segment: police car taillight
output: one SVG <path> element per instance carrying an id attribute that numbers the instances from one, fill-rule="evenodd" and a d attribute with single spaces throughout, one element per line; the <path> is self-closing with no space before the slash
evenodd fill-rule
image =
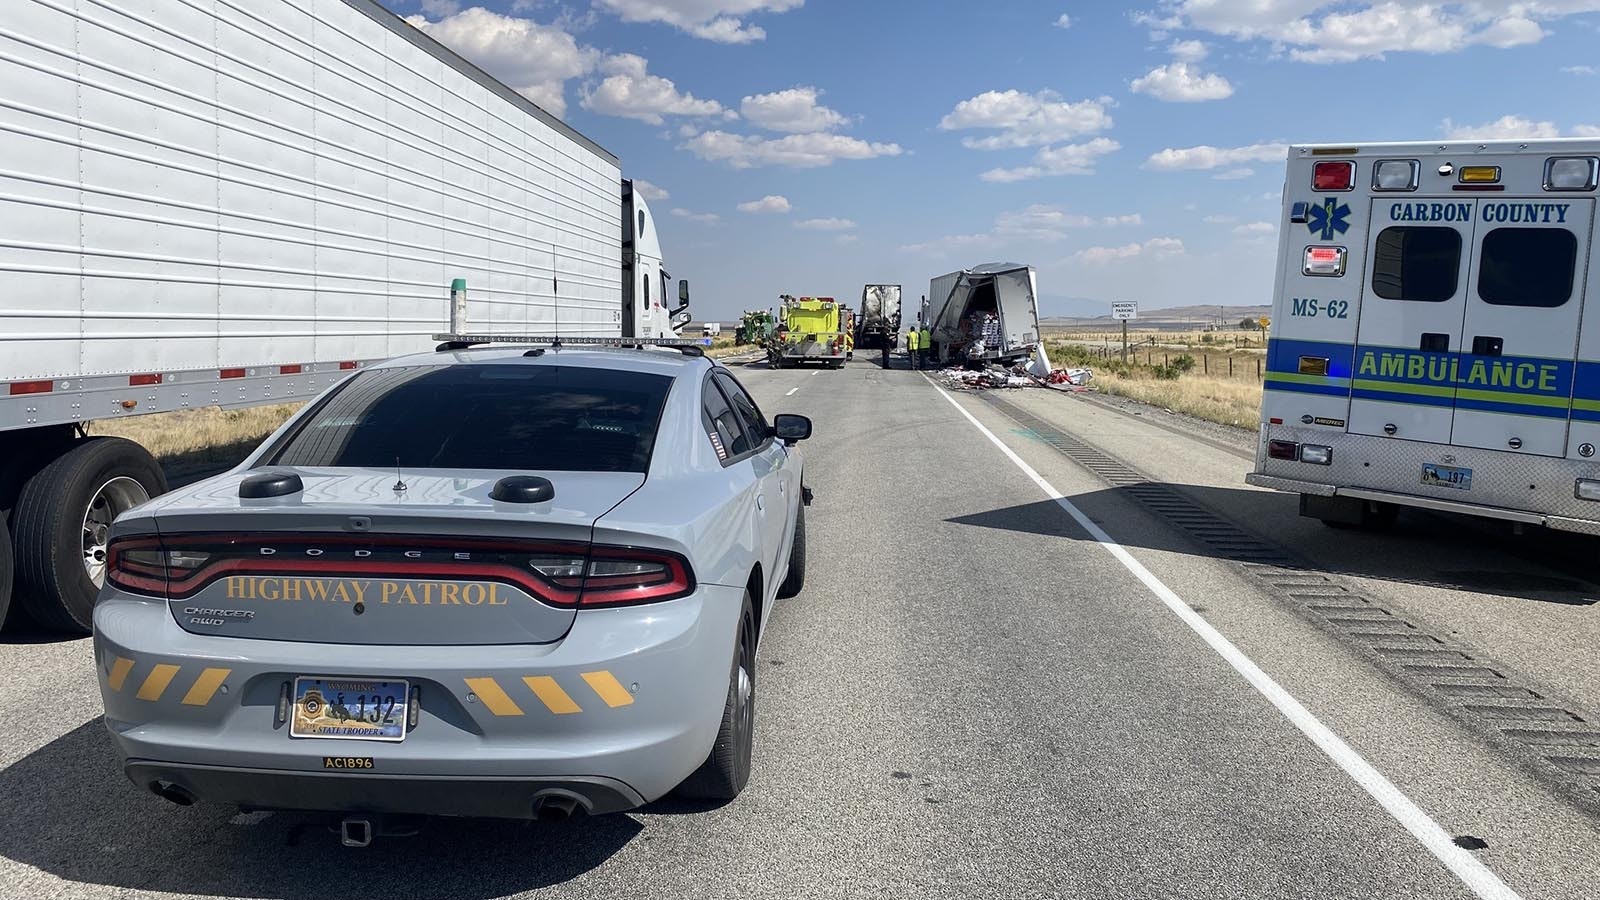
<path id="1" fill-rule="evenodd" d="M 1399 192 L 1416 190 L 1419 185 L 1420 164 L 1419 160 L 1380 160 L 1374 163 L 1372 189 L 1378 192 Z"/>
<path id="2" fill-rule="evenodd" d="M 1597 185 L 1597 176 L 1600 176 L 1600 157 L 1556 157 L 1547 160 L 1545 170 L 1544 189 L 1548 191 L 1585 191 L 1594 190 Z"/>
<path id="3" fill-rule="evenodd" d="M 213 554 L 197 551 L 164 549 L 157 537 L 132 537 L 114 541 L 107 547 L 106 578 L 114 586 L 129 593 L 166 598 L 170 584 L 190 577 L 209 562 Z"/>
<path id="4" fill-rule="evenodd" d="M 1313 189 L 1317 191 L 1347 191 L 1352 189 L 1354 183 L 1355 163 L 1351 161 L 1324 161 L 1315 163 L 1313 169 Z"/>
<path id="5" fill-rule="evenodd" d="M 625 548 L 596 545 L 592 549 L 579 601 L 579 609 L 624 606 L 665 601 L 686 596 L 695 591 L 695 581 L 686 559 L 674 553 L 642 548 Z"/>

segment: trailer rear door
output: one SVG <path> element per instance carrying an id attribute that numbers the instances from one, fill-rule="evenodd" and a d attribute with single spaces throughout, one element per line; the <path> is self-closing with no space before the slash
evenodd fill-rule
<path id="1" fill-rule="evenodd" d="M 1457 392 L 1452 444 L 1549 456 L 1565 456 L 1576 355 L 1594 203 L 1592 199 L 1545 198 L 1537 200 L 1479 200 L 1457 375 Z"/>

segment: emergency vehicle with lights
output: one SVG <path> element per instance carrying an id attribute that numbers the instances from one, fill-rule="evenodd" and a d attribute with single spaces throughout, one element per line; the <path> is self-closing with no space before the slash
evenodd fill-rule
<path id="1" fill-rule="evenodd" d="M 1406 505 L 1600 535 L 1600 286 L 1593 257 L 1600 144 L 1589 138 L 1549 140 L 1292 146 L 1289 155 L 1257 461 L 1248 483 L 1300 494 L 1301 513 L 1339 526 L 1383 526 Z"/>
<path id="2" fill-rule="evenodd" d="M 116 4 L 9 3 L 0 75 L 13 101 L 0 112 L 0 509 L 0 621 L 14 594 L 33 619 L 54 630 L 86 630 L 105 568 L 107 532 L 115 517 L 167 488 L 161 468 L 144 448 L 125 439 L 85 435 L 91 421 L 213 406 L 228 408 L 306 400 L 371 362 L 426 349 L 453 312 L 475 331 L 593 337 L 673 336 L 688 320 L 686 283 L 670 291 L 654 217 L 615 156 L 371 0 L 261 0 L 244 9 L 223 0 L 193 0 L 162 14 L 160 26 Z"/>

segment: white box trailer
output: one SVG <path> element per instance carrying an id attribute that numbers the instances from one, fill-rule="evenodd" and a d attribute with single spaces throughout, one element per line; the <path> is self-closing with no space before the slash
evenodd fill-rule
<path id="1" fill-rule="evenodd" d="M 1249 483 L 1301 494 L 1301 513 L 1339 524 L 1384 525 L 1399 506 L 1416 506 L 1600 535 L 1600 279 L 1593 253 L 1600 140 L 1580 139 L 1290 147 L 1257 463 Z"/>
<path id="2" fill-rule="evenodd" d="M 1014 263 L 988 263 L 937 277 L 930 281 L 926 322 L 929 329 L 933 356 L 937 360 L 984 360 L 1008 365 L 1032 354 L 1039 341 L 1036 272 L 1031 266 Z M 995 316 L 987 335 L 981 330 L 985 316 Z M 973 346 L 981 341 L 981 352 Z"/>
<path id="3" fill-rule="evenodd" d="M 166 486 L 150 455 L 129 442 L 80 434 L 88 421 L 209 406 L 236 407 L 309 398 L 369 361 L 430 348 L 433 333 L 669 337 L 688 320 L 686 284 L 670 298 L 655 221 L 623 176 L 616 157 L 370 0 L 106 0 L 74 4 L 15 0 L 0 27 L 0 315 L 0 505 L 10 525 L 0 531 L 0 619 L 15 588 L 33 617 L 54 628 L 86 627 L 110 517 Z M 466 301 L 452 322 L 451 284 L 464 284 Z"/>

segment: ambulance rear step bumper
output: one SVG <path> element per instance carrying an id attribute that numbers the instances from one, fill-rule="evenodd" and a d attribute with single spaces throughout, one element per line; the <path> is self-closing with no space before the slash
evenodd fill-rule
<path id="1" fill-rule="evenodd" d="M 1600 521 L 1580 519 L 1392 492 L 1301 481 L 1256 473 L 1246 475 L 1246 483 L 1254 486 L 1293 493 L 1325 497 L 1345 497 L 1437 511 L 1496 519 L 1523 524 L 1539 525 L 1559 530 L 1595 535 L 1600 535 Z"/>

